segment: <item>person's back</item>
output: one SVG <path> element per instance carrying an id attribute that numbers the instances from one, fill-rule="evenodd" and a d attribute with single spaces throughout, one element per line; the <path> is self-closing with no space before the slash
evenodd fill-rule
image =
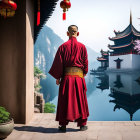
<path id="1" fill-rule="evenodd" d="M 87 52 L 86 48 L 82 43 L 78 42 L 76 38 L 79 33 L 78 32 L 78 27 L 74 25 L 70 26 L 69 25 L 68 32 L 69 40 L 63 44 L 59 47 L 57 52 L 53 63 L 51 68 L 49 72 L 56 80 L 56 84 L 59 85 L 60 83 L 58 101 L 56 117 L 56 121 L 59 121 L 59 126 L 60 124 L 59 130 L 66 131 L 66 125 L 68 125 L 69 121 L 75 121 L 77 122 L 77 126 L 80 126 L 80 130 L 82 130 L 82 131 L 87 129 L 86 122 L 87 122 L 87 118 L 89 115 L 88 105 L 87 101 L 86 92 L 87 90 L 85 80 L 84 78 L 88 71 L 88 63 Z"/>
<path id="2" fill-rule="evenodd" d="M 85 45 L 81 44 L 83 43 L 78 42 L 76 38 L 75 37 L 71 37 L 68 41 L 61 45 L 60 48 L 59 48 L 62 54 L 63 60 L 63 66 L 66 67 L 75 66 L 80 68 L 84 70 L 85 60 L 86 59 L 88 59 L 84 57 L 88 55 L 84 54 L 87 53 L 86 50 Z M 88 66 L 86 70 L 87 72 L 88 70 Z"/>

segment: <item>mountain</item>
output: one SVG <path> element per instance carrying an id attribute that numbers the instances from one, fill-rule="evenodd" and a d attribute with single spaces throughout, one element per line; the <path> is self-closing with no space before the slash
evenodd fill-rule
<path id="1" fill-rule="evenodd" d="M 86 46 L 88 55 L 89 65 L 89 70 L 93 69 L 97 69 L 100 65 L 101 64 L 97 61 L 97 57 L 101 56 L 99 55 L 101 54 L 94 51 L 94 50 L 89 47 Z"/>
<path id="2" fill-rule="evenodd" d="M 64 42 L 58 35 L 54 33 L 52 29 L 47 26 L 44 26 L 39 35 L 34 47 L 34 65 L 36 66 L 43 71 L 43 73 L 47 75 L 47 78 L 40 81 L 40 83 L 42 87 L 41 91 L 44 95 L 45 101 L 52 101 L 58 94 L 58 86 L 54 83 L 56 82 L 54 78 L 48 74 L 48 72 L 51 66 L 55 56 L 55 54 L 59 46 Z M 97 53 L 89 47 L 86 47 L 87 49 L 89 64 L 89 70 L 97 68 L 99 64 L 96 59 L 100 54 Z"/>
<path id="3" fill-rule="evenodd" d="M 47 73 L 52 64 L 52 62 L 55 56 L 55 54 L 58 48 L 64 41 L 57 35 L 53 32 L 53 30 L 46 26 L 44 26 L 39 35 L 37 40 L 35 44 L 34 51 L 34 62 L 37 67 L 38 65 L 40 69 L 45 73 Z"/>
<path id="4" fill-rule="evenodd" d="M 56 86 L 55 81 L 55 79 L 48 74 L 48 72 L 52 64 L 53 60 L 55 56 L 55 54 L 58 48 L 64 41 L 57 35 L 53 32 L 53 30 L 46 26 L 44 26 L 39 35 L 37 40 L 36 41 L 34 48 L 34 65 L 36 66 L 43 71 L 43 73 L 47 75 L 47 78 L 45 79 L 41 79 L 40 84 L 42 87 L 41 91 L 44 95 L 44 98 L 46 102 L 52 100 L 56 95 L 57 97 L 58 91 L 58 86 Z"/>

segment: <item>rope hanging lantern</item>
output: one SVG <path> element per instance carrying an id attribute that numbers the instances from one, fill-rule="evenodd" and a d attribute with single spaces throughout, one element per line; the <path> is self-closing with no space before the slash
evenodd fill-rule
<path id="1" fill-rule="evenodd" d="M 63 0 L 62 2 L 61 0 L 60 6 L 63 10 L 63 20 L 66 20 L 66 11 L 68 11 L 68 10 L 71 6 L 71 4 L 69 0 Z"/>
<path id="2" fill-rule="evenodd" d="M 15 14 L 15 12 L 17 8 L 17 4 L 12 0 L 1 0 L 0 3 L 0 15 L 6 18 L 7 17 L 13 17 Z"/>

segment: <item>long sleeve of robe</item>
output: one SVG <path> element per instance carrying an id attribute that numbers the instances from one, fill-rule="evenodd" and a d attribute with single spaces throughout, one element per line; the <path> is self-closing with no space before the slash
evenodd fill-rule
<path id="1" fill-rule="evenodd" d="M 84 74 L 87 74 L 88 72 L 88 56 L 86 47 L 82 43 L 78 42 L 76 38 L 73 37 L 59 47 L 56 53 L 52 66 L 49 71 L 49 75 L 50 74 L 56 79 L 60 79 L 61 77 L 61 84 L 60 82 L 59 92 L 57 109 L 56 120 L 59 121 L 67 120 L 72 121 L 77 119 L 81 117 L 82 119 L 86 119 L 89 115 L 88 105 L 87 101 L 86 92 L 87 90 L 85 80 L 84 78 L 68 76 L 64 76 L 64 71 L 65 67 L 72 67 L 72 66 L 81 68 L 82 69 Z"/>
<path id="2" fill-rule="evenodd" d="M 55 79 L 60 79 L 63 75 L 63 58 L 61 49 L 61 45 L 58 49 L 57 53 L 56 54 L 51 68 L 49 72 Z"/>

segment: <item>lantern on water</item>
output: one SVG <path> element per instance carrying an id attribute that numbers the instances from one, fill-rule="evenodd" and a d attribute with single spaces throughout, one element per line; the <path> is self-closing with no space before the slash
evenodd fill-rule
<path id="1" fill-rule="evenodd" d="M 60 6 L 63 10 L 63 20 L 66 20 L 66 11 L 68 11 L 68 10 L 71 6 L 71 4 L 69 0 L 63 0 L 62 2 L 61 0 Z"/>
<path id="2" fill-rule="evenodd" d="M 17 10 L 17 5 L 14 1 L 10 0 L 1 0 L 0 3 L 0 15 L 6 18 L 7 17 L 13 17 L 15 14 L 16 8 Z"/>

